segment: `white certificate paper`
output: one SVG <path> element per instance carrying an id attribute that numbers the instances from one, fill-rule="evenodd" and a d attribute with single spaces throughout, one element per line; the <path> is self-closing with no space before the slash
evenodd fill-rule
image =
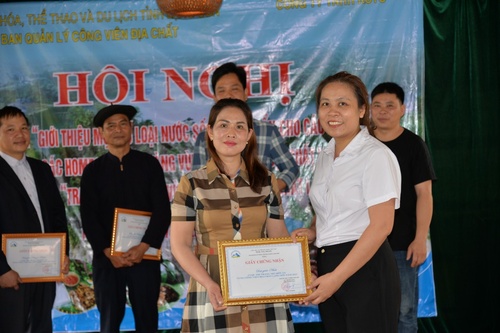
<path id="1" fill-rule="evenodd" d="M 298 300 L 302 299 L 311 292 L 305 287 L 310 283 L 310 267 L 307 241 L 300 241 L 293 243 L 290 238 L 280 238 L 276 239 L 263 239 L 250 241 L 226 242 L 219 243 L 219 257 L 221 268 L 221 284 L 226 305 L 276 302 Z"/>
<path id="2" fill-rule="evenodd" d="M 66 245 L 66 233 L 34 233 L 32 234 L 2 234 L 2 249 L 11 268 L 19 274 L 23 282 L 41 282 L 62 281 L 64 277 L 62 270 L 62 266 Z"/>
<path id="3" fill-rule="evenodd" d="M 115 208 L 115 214 L 113 228 L 111 255 L 118 256 L 127 251 L 132 247 L 140 244 L 146 230 L 149 224 L 151 213 L 142 211 L 132 210 L 119 208 Z M 151 247 L 145 253 L 143 258 L 146 259 L 160 260 L 161 256 L 161 250 Z"/>

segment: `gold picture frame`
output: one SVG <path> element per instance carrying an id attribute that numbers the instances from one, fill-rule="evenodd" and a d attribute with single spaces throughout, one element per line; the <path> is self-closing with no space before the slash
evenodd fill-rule
<path id="1" fill-rule="evenodd" d="M 34 282 L 60 282 L 64 280 L 63 268 L 64 258 L 66 251 L 66 233 L 10 233 L 6 234 L 2 234 L 2 250 L 6 257 L 10 267 L 19 274 L 23 283 Z"/>
<path id="2" fill-rule="evenodd" d="M 295 244 L 289 236 L 282 238 L 267 238 L 233 241 L 218 241 L 218 248 L 222 295 L 225 306 L 283 302 L 300 301 L 313 291 L 306 288 L 311 282 L 311 273 L 308 242 L 306 237 L 297 237 Z"/>
<path id="3" fill-rule="evenodd" d="M 140 244 L 149 223 L 150 218 L 153 214 L 151 212 L 120 208 L 115 208 L 113 226 L 111 245 L 111 256 L 120 256 L 133 246 Z M 150 247 L 143 256 L 143 259 L 154 260 L 161 260 L 161 249 Z"/>

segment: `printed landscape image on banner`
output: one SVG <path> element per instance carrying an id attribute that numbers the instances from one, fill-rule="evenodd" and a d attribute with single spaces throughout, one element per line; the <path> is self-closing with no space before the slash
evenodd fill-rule
<path id="1" fill-rule="evenodd" d="M 171 19 L 162 14 L 153 0 L 140 1 L 67 1 L 0 4 L 0 107 L 13 104 L 26 112 L 31 123 L 32 144 L 28 154 L 50 163 L 65 202 L 69 223 L 71 270 L 64 284 L 59 284 L 53 314 L 55 331 L 99 331 L 99 323 L 93 290 L 91 250 L 82 231 L 79 212 L 80 178 L 86 165 L 107 151 L 105 145 L 96 128 L 92 127 L 93 115 L 104 106 L 111 104 L 132 104 L 140 111 L 134 120 L 132 148 L 155 155 L 163 167 L 169 195 L 172 200 L 181 175 L 191 171 L 193 145 L 198 135 L 205 129 L 213 95 L 210 81 L 213 69 L 231 60 L 246 69 L 248 80 L 248 101 L 255 118 L 276 124 L 300 168 L 300 175 L 288 192 L 282 194 L 288 230 L 310 225 L 312 214 L 307 196 L 317 155 L 327 142 L 316 116 L 314 97 L 315 88 L 324 77 L 345 70 L 359 76 L 371 91 L 379 82 L 396 81 L 405 89 L 407 111 L 402 124 L 418 134 L 423 134 L 423 64 L 423 1 L 378 0 L 335 1 L 331 0 L 289 1 L 224 1 L 220 11 L 212 17 L 189 19 Z M 161 291 L 158 299 L 159 325 L 161 329 L 179 328 L 189 277 L 171 255 L 167 234 L 163 246 Z M 436 316 L 432 270 L 432 250 L 421 270 L 419 316 Z M 292 304 L 292 314 L 295 323 L 320 321 L 317 307 Z M 132 330 L 134 326 L 131 310 L 128 305 L 122 330 Z"/>

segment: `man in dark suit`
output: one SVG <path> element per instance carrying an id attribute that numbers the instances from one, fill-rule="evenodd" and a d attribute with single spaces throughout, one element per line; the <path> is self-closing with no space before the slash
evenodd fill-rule
<path id="1" fill-rule="evenodd" d="M 39 160 L 27 157 L 25 153 L 30 143 L 30 132 L 28 119 L 20 109 L 10 106 L 0 109 L 0 234 L 13 233 L 67 233 L 67 223 L 64 204 L 61 198 L 56 181 L 49 165 Z M 28 332 L 39 333 L 52 332 L 52 323 L 51 312 L 55 297 L 55 282 L 23 283 L 18 273 L 10 267 L 4 253 L 0 251 L 0 332 L 17 333 L 24 333 Z M 68 273 L 69 261 L 66 252 L 63 264 L 63 273 Z"/>

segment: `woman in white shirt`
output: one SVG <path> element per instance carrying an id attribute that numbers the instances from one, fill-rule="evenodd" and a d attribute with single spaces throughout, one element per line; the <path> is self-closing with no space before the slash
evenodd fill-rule
<path id="1" fill-rule="evenodd" d="M 364 83 L 356 76 L 343 71 L 323 79 L 316 91 L 317 111 L 321 126 L 332 139 L 318 157 L 309 196 L 316 215 L 316 225 L 309 229 L 303 228 L 293 231 L 292 236 L 306 236 L 318 246 L 318 277 L 309 287 L 314 291 L 302 301 L 306 304 L 318 304 L 325 332 L 378 332 L 382 333 L 397 332 L 398 315 L 400 302 L 399 277 L 395 260 L 387 238 L 393 227 L 394 212 L 399 206 L 401 177 L 397 159 L 387 147 L 373 136 L 370 126 L 368 93 Z"/>

